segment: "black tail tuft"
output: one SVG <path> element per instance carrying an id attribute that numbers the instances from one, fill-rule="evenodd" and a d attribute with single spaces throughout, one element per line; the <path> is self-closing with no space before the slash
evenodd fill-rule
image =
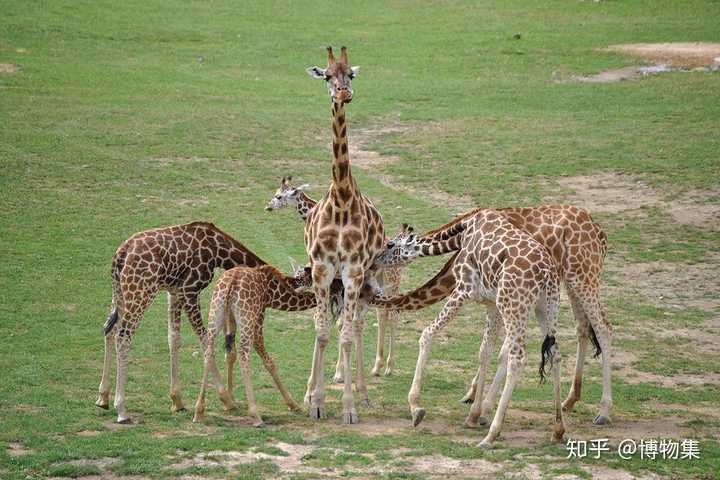
<path id="1" fill-rule="evenodd" d="M 590 337 L 595 348 L 595 352 L 593 356 L 593 358 L 598 358 L 602 352 L 602 349 L 600 345 L 595 332 L 591 325 L 590 327 Z"/>
<path id="2" fill-rule="evenodd" d="M 236 334 L 232 333 L 230 334 L 226 334 L 225 337 L 225 349 L 226 353 L 228 353 L 232 351 L 235 341 L 235 335 Z"/>
<path id="3" fill-rule="evenodd" d="M 109 315 L 106 321 L 103 326 L 104 330 L 104 334 L 106 335 L 111 332 L 118 319 L 118 316 L 117 309 L 113 309 Z"/>
<path id="4" fill-rule="evenodd" d="M 544 383 L 545 377 L 545 366 L 549 359 L 552 365 L 550 348 L 557 343 L 554 336 L 546 335 L 541 348 L 541 360 L 539 369 L 540 383 Z"/>

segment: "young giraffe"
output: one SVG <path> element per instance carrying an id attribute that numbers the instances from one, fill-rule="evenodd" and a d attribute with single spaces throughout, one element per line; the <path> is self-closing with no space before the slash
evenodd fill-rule
<path id="1" fill-rule="evenodd" d="M 316 419 L 325 417 L 324 353 L 328 340 L 328 326 L 327 315 L 329 286 L 336 275 L 341 277 L 344 288 L 344 308 L 341 314 L 344 389 L 342 398 L 344 423 L 351 424 L 359 422 L 353 398 L 350 357 L 354 336 L 356 346 L 356 388 L 365 404 L 369 404 L 364 375 L 362 339 L 362 318 L 357 315 L 358 296 L 365 280 L 365 274 L 371 267 L 384 242 L 384 229 L 381 216 L 371 201 L 361 193 L 351 173 L 348 146 L 345 107 L 352 99 L 351 81 L 357 73 L 359 67 L 351 67 L 348 61 L 346 48 L 342 47 L 340 59 L 335 60 L 331 47 L 327 47 L 328 67 L 324 69 L 316 66 L 307 69 L 311 76 L 326 81 L 332 101 L 333 124 L 333 147 L 332 182 L 328 192 L 309 213 L 305 226 L 305 242 L 312 270 L 313 287 L 319 303 L 315 315 L 316 337 L 312 371 L 308 383 L 306 398 L 311 417 Z"/>
<path id="2" fill-rule="evenodd" d="M 237 267 L 224 272 L 213 291 L 209 315 L 207 344 L 204 355 L 204 367 L 200 392 L 196 403 L 193 421 L 198 422 L 204 418 L 206 392 L 209 374 L 212 374 L 214 383 L 222 400 L 233 403 L 233 386 L 231 373 L 236 356 L 234 349 L 235 332 L 239 329 L 239 357 L 248 405 L 248 414 L 254 419 L 253 426 L 261 426 L 263 422 L 258 412 L 252 384 L 249 356 L 252 345 L 260 357 L 289 408 L 294 411 L 299 411 L 300 407 L 293 399 L 282 383 L 273 360 L 265 349 L 263 331 L 264 315 L 267 308 L 286 311 L 304 311 L 316 306 L 315 294 L 308 288 L 312 285 L 310 267 L 296 269 L 294 276 L 286 276 L 270 264 L 257 267 Z M 227 391 L 222 383 L 215 359 L 214 340 L 224 325 L 227 331 L 226 340 L 228 382 Z M 341 285 L 338 280 L 332 284 L 332 302 L 337 304 Z"/>
<path id="3" fill-rule="evenodd" d="M 530 234 L 550 252 L 559 268 L 560 275 L 570 299 L 577 330 L 577 352 L 574 378 L 569 394 L 563 404 L 564 411 L 571 411 L 580 396 L 584 363 L 589 344 L 592 340 L 596 350 L 595 356 L 602 355 L 603 387 L 599 414 L 593 419 L 597 425 L 610 423 L 610 412 L 612 408 L 611 367 L 611 356 L 612 326 L 607 319 L 605 311 L 599 300 L 600 278 L 607 249 L 607 236 L 586 210 L 571 205 L 548 205 L 531 208 L 507 208 L 493 209 L 506 217 L 508 221 L 516 227 Z M 443 239 L 462 226 L 463 222 L 484 209 L 476 209 L 459 216 L 444 226 L 426 233 L 418 238 L 419 241 L 430 242 Z M 486 413 L 493 407 L 502 379 L 502 372 L 498 372 L 483 403 L 480 424 L 487 423 Z M 488 344 L 480 346 L 492 350 L 492 339 L 502 332 L 502 324 L 495 318 L 488 318 L 487 326 L 495 329 L 485 333 L 483 341 Z M 473 401 L 478 382 L 478 374 L 462 401 L 469 403 Z M 487 315 L 494 315 L 490 310 Z"/>
<path id="4" fill-rule="evenodd" d="M 134 333 L 145 312 L 161 289 L 168 291 L 169 306 L 168 335 L 171 363 L 170 396 L 172 400 L 172 411 L 176 412 L 184 409 L 181 397 L 178 378 L 178 352 L 181 340 L 180 335 L 181 311 L 185 311 L 194 332 L 205 346 L 207 332 L 204 326 L 198 299 L 200 292 L 211 282 L 215 268 L 229 269 L 240 265 L 257 266 L 265 263 L 242 244 L 210 223 L 195 222 L 145 231 L 134 234 L 120 245 L 112 259 L 112 310 L 104 326 L 105 338 L 105 348 L 103 372 L 96 406 L 109 409 L 110 375 L 112 356 L 112 342 L 114 337 L 117 356 L 117 375 L 114 405 L 118 413 L 117 422 L 122 423 L 131 423 L 131 419 L 125 407 L 125 391 L 128 357 Z"/>
<path id="5" fill-rule="evenodd" d="M 555 412 L 554 439 L 561 441 L 565 431 L 560 394 L 560 352 L 555 340 L 559 305 L 560 282 L 555 261 L 545 248 L 527 233 L 513 226 L 504 215 L 492 210 L 483 210 L 464 220 L 451 237 L 431 243 L 419 241 L 415 235 L 406 235 L 394 241 L 377 261 L 382 264 L 389 259 L 406 263 L 419 256 L 437 254 L 458 250 L 452 264 L 455 286 L 441 312 L 433 323 L 423 330 L 414 378 L 408 397 L 414 425 L 419 425 L 426 412 L 419 405 L 422 376 L 426 366 L 429 349 L 434 334 L 454 319 L 464 302 L 471 300 L 483 302 L 504 325 L 506 336 L 501 351 L 499 365 L 503 365 L 502 358 L 507 358 L 507 372 L 502 396 L 488 433 L 479 445 L 485 447 L 491 445 L 499 434 L 512 393 L 526 359 L 525 339 L 528 319 L 531 309 L 535 308 L 543 337 L 540 372 L 542 381 L 546 359 L 550 361 L 553 379 Z M 477 388 L 471 416 L 475 414 L 481 402 L 482 388 Z M 481 356 L 481 370 L 488 367 Z"/>
<path id="6" fill-rule="evenodd" d="M 376 355 L 374 365 L 370 373 L 373 376 L 379 376 L 382 369 L 385 364 L 384 376 L 390 375 L 395 365 L 395 329 L 399 316 L 398 311 L 379 308 L 377 311 L 378 329 Z M 290 183 L 293 177 L 283 177 L 280 186 L 266 206 L 266 210 L 270 211 L 287 207 L 295 208 L 299 216 L 305 221 L 309 212 L 318 202 L 311 198 L 303 191 L 309 186 L 305 184 L 295 187 Z M 384 277 L 384 287 L 383 291 L 385 295 L 393 295 L 399 293 L 399 289 L 402 275 L 402 266 L 392 266 L 383 269 L 382 273 Z M 336 383 L 342 383 L 343 379 L 342 366 L 342 351 L 339 338 L 338 355 L 335 374 L 332 380 Z M 387 361 L 385 363 L 384 347 L 386 329 L 389 329 L 389 345 Z"/>

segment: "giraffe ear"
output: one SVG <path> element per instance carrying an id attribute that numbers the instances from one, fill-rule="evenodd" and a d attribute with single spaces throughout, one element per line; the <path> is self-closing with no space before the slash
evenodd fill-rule
<path id="1" fill-rule="evenodd" d="M 302 271 L 303 267 L 302 267 L 295 261 L 293 257 L 288 257 L 294 275 L 297 276 L 300 271 Z"/>
<path id="2" fill-rule="evenodd" d="M 313 66 L 306 69 L 307 73 L 312 77 L 318 79 L 326 79 L 326 69 L 322 69 L 322 68 L 317 66 Z"/>
<path id="3" fill-rule="evenodd" d="M 360 68 L 359 66 L 353 66 L 352 68 L 351 66 L 351 71 L 350 78 L 353 79 L 358 75 Z"/>
<path id="4" fill-rule="evenodd" d="M 305 191 L 309 189 L 310 187 L 310 185 L 306 183 L 307 184 L 303 184 L 295 188 L 295 190 L 300 191 Z"/>

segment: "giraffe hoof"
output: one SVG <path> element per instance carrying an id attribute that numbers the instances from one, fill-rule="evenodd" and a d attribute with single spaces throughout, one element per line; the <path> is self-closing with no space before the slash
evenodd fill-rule
<path id="1" fill-rule="evenodd" d="M 186 407 L 182 406 L 176 407 L 177 406 L 172 406 L 171 408 L 171 412 L 174 413 L 183 412 L 187 410 Z"/>
<path id="2" fill-rule="evenodd" d="M 372 404 L 369 398 L 365 398 L 360 401 L 361 405 L 365 408 L 371 408 Z"/>
<path id="3" fill-rule="evenodd" d="M 338 384 L 344 384 L 344 377 L 340 374 L 338 374 L 336 373 L 332 380 L 333 383 Z"/>
<path id="4" fill-rule="evenodd" d="M 593 424 L 598 425 L 608 425 L 611 423 L 611 419 L 609 417 L 601 415 L 597 415 L 593 421 Z"/>
<path id="5" fill-rule="evenodd" d="M 109 403 L 102 403 L 98 400 L 95 404 L 96 407 L 106 410 L 109 410 Z"/>
<path id="6" fill-rule="evenodd" d="M 118 424 L 129 425 L 133 424 L 133 422 L 131 418 L 129 417 L 124 417 L 126 418 L 120 417 L 118 417 L 117 422 Z"/>
<path id="7" fill-rule="evenodd" d="M 488 450 L 492 448 L 492 443 L 489 442 L 485 440 L 484 440 L 477 444 L 477 446 L 482 449 Z"/>
<path id="8" fill-rule="evenodd" d="M 477 425 L 484 426 L 489 424 L 489 422 L 488 418 L 484 416 L 480 416 L 477 421 Z"/>
<path id="9" fill-rule="evenodd" d="M 296 413 L 302 411 L 302 409 L 297 403 L 293 402 L 288 405 L 289 410 Z"/>
<path id="10" fill-rule="evenodd" d="M 343 423 L 346 424 L 355 424 L 359 423 L 359 418 L 357 413 L 354 409 L 349 412 L 345 412 L 343 415 Z"/>
<path id="11" fill-rule="evenodd" d="M 392 368 L 387 368 L 384 372 L 384 376 L 386 376 L 387 377 L 392 375 Z"/>
<path id="12" fill-rule="evenodd" d="M 196 412 L 193 417 L 192 422 L 195 423 L 200 423 L 204 421 L 204 414 Z"/>
<path id="13" fill-rule="evenodd" d="M 413 427 L 417 427 L 422 421 L 423 420 L 426 413 L 425 409 L 420 408 L 412 412 Z"/>
<path id="14" fill-rule="evenodd" d="M 260 428 L 264 427 L 264 422 L 260 419 L 253 421 L 252 426 L 256 428 Z"/>
<path id="15" fill-rule="evenodd" d="M 317 420 L 326 418 L 326 415 L 325 408 L 321 406 L 311 406 L 309 412 L 309 416 L 314 419 Z"/>

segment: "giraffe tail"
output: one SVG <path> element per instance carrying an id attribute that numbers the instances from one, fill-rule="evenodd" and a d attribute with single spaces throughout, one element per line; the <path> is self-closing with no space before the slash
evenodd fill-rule
<path id="1" fill-rule="evenodd" d="M 602 349 L 598 340 L 596 333 L 591 324 L 589 325 L 590 333 L 590 337 L 594 347 L 595 347 L 595 352 L 593 356 L 593 358 L 598 358 L 602 352 Z"/>
<path id="2" fill-rule="evenodd" d="M 119 318 L 118 309 L 118 303 L 120 299 L 120 273 L 124 266 L 126 254 L 126 244 L 121 245 L 121 246 L 113 257 L 111 271 L 112 295 L 112 302 L 111 311 L 106 320 L 103 326 L 104 334 L 106 336 L 112 331 Z"/>
<path id="3" fill-rule="evenodd" d="M 546 336 L 541 347 L 541 360 L 539 368 L 540 384 L 544 383 L 546 372 L 546 363 L 550 362 L 550 366 L 552 366 L 551 350 L 552 346 L 556 344 L 556 340 L 554 336 L 546 335 Z"/>

